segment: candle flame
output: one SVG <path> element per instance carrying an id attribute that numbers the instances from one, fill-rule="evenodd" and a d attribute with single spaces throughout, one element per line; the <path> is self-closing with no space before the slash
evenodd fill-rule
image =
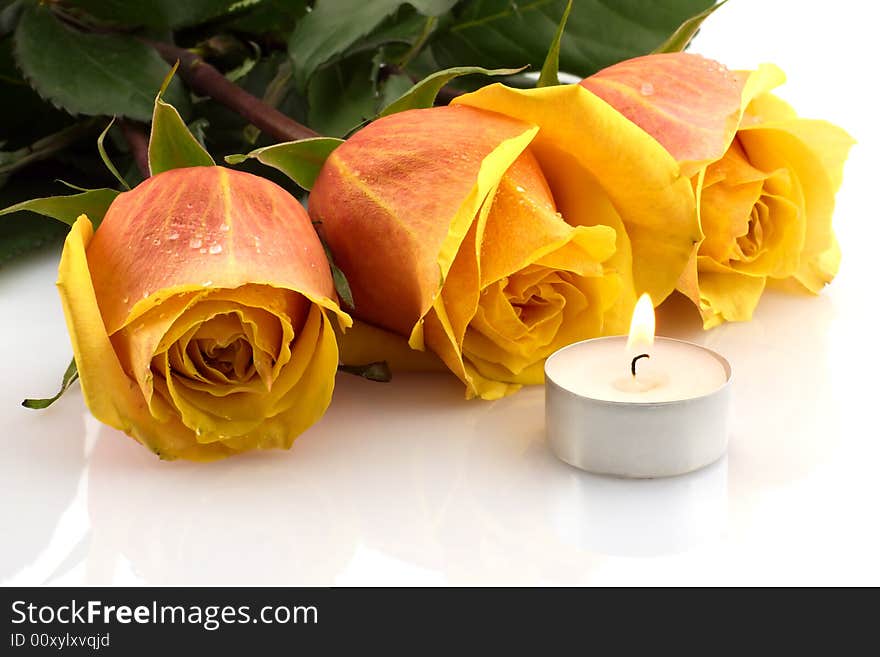
<path id="1" fill-rule="evenodd" d="M 627 344 L 627 349 L 631 351 L 639 350 L 649 347 L 654 344 L 655 324 L 655 318 L 653 304 L 650 296 L 646 293 L 641 295 L 635 306 L 632 317 L 629 332 Z"/>

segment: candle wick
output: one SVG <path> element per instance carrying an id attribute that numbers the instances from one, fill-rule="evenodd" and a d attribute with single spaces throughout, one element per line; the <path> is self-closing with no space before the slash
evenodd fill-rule
<path id="1" fill-rule="evenodd" d="M 631 368 L 632 376 L 635 377 L 636 375 L 636 364 L 639 359 L 644 358 L 650 358 L 650 354 L 644 353 L 639 355 L 638 355 L 633 358 L 631 364 Z"/>

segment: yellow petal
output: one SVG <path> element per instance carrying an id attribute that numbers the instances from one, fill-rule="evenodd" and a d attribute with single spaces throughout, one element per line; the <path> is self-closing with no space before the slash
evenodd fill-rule
<path id="1" fill-rule="evenodd" d="M 59 267 L 58 286 L 72 343 L 85 401 L 90 410 L 97 419 L 125 432 L 164 458 L 186 458 L 196 460 L 209 460 L 227 455 L 233 451 L 222 445 L 199 447 L 190 432 L 178 422 L 158 423 L 151 415 L 136 383 L 125 375 L 107 335 L 95 296 L 86 258 L 85 250 L 93 234 L 91 222 L 83 215 L 78 218 L 66 240 Z"/>
<path id="2" fill-rule="evenodd" d="M 700 310 L 704 323 L 704 328 L 710 328 L 726 321 L 746 321 L 750 320 L 766 285 L 766 277 L 743 274 L 723 267 L 708 258 L 698 259 L 699 276 Z"/>
<path id="3" fill-rule="evenodd" d="M 852 141 L 843 131 L 823 122 L 812 122 L 799 120 L 763 124 L 740 130 L 740 139 L 751 161 L 760 168 L 767 170 L 786 168 L 795 173 L 793 182 L 802 196 L 805 213 L 803 219 L 805 232 L 799 267 L 793 276 L 812 292 L 818 292 L 824 284 L 833 277 L 836 267 L 834 253 L 836 248 L 831 223 L 836 189 L 840 183 L 842 167 Z"/>
<path id="4" fill-rule="evenodd" d="M 359 365 L 386 360 L 392 373 L 409 371 L 422 372 L 444 372 L 448 370 L 441 360 L 432 352 L 428 350 L 420 351 L 411 349 L 406 338 L 359 320 L 343 336 L 339 336 L 340 344 L 340 360 L 346 364 Z"/>
<path id="5" fill-rule="evenodd" d="M 491 84 L 476 92 L 458 97 L 454 102 L 499 112 L 539 126 L 541 130 L 530 145 L 552 189 L 559 209 L 566 221 L 574 225 L 608 225 L 617 231 L 617 248 L 609 264 L 621 274 L 623 290 L 618 307 L 609 319 L 616 329 L 624 329 L 635 300 L 635 291 L 648 291 L 658 304 L 672 291 L 688 260 L 692 246 L 702 237 L 698 228 L 693 190 L 670 154 L 655 140 L 600 99 L 576 84 L 529 90 L 518 90 Z"/>

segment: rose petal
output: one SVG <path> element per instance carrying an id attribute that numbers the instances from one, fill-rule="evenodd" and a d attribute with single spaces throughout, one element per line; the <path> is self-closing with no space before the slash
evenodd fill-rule
<path id="1" fill-rule="evenodd" d="M 121 367 L 108 337 L 95 296 L 86 257 L 86 250 L 93 233 L 90 221 L 83 215 L 78 218 L 67 237 L 59 268 L 58 286 L 78 368 L 84 398 L 88 407 L 97 419 L 125 432 L 164 458 L 185 458 L 195 460 L 211 460 L 225 456 L 236 450 L 223 445 L 200 446 L 195 444 L 191 433 L 178 421 L 159 423 L 151 416 L 136 384 L 126 376 Z"/>
<path id="2" fill-rule="evenodd" d="M 529 90 L 517 90 L 498 85 L 491 85 L 457 98 L 453 103 L 493 110 L 542 127 L 530 147 L 548 181 L 561 214 L 572 225 L 608 225 L 617 231 L 617 248 L 609 263 L 621 276 L 623 287 L 619 302 L 608 318 L 609 331 L 625 330 L 635 299 L 635 291 L 647 291 L 658 304 L 670 293 L 687 262 L 692 247 L 702 236 L 698 228 L 693 191 L 671 155 L 655 140 L 598 97 L 576 84 Z"/>

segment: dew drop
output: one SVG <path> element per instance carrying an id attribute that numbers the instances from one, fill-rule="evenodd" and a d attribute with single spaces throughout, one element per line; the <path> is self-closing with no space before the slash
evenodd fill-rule
<path id="1" fill-rule="evenodd" d="M 640 89 L 640 93 L 645 96 L 649 96 L 653 94 L 655 90 L 653 84 L 646 82 L 641 85 Z"/>
<path id="2" fill-rule="evenodd" d="M 209 251 L 212 255 L 220 254 L 223 250 L 221 245 L 219 244 L 214 244 L 210 246 Z"/>
<path id="3" fill-rule="evenodd" d="M 190 240 L 189 244 L 191 248 L 196 249 L 202 246 L 202 241 L 199 237 L 195 237 Z"/>
<path id="4" fill-rule="evenodd" d="M 175 232 L 170 234 L 167 237 L 168 240 L 173 241 L 178 239 L 179 237 L 179 233 Z"/>
<path id="5" fill-rule="evenodd" d="M 199 249 L 199 250 L 201 254 L 206 254 L 208 250 L 207 248 L 203 247 Z"/>
<path id="6" fill-rule="evenodd" d="M 123 304 L 127 304 L 129 301 L 129 296 L 128 298 L 127 296 L 123 298 L 122 301 Z"/>
<path id="7" fill-rule="evenodd" d="M 225 223 L 220 225 L 219 230 L 222 232 L 227 232 L 230 230 L 230 226 Z"/>
<path id="8" fill-rule="evenodd" d="M 525 191 L 525 189 L 521 186 L 517 186 L 516 189 L 516 191 L 520 193 L 524 193 Z"/>
<path id="9" fill-rule="evenodd" d="M 200 284 L 204 287 L 208 287 L 212 285 L 214 281 L 208 280 L 201 283 L 203 284 Z"/>
<path id="10" fill-rule="evenodd" d="M 161 244 L 161 240 L 157 238 L 152 241 L 154 246 L 158 246 Z"/>

